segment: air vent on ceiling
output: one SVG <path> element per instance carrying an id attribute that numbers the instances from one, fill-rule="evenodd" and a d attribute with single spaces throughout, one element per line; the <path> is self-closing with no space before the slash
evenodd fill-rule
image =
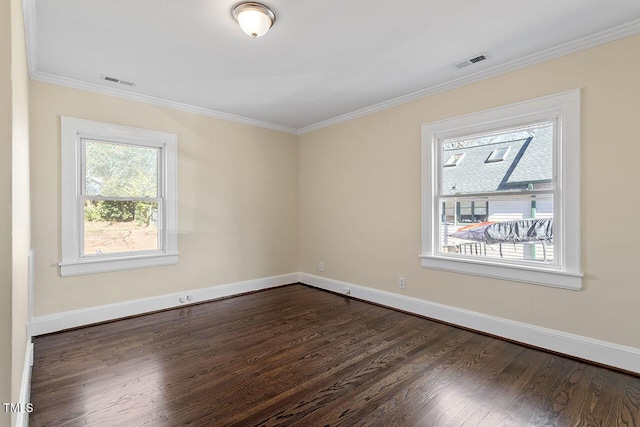
<path id="1" fill-rule="evenodd" d="M 459 69 L 472 65 L 490 58 L 490 56 L 485 52 L 482 53 L 474 57 L 458 63 L 454 64 L 454 68 L 455 67 Z"/>
<path id="2" fill-rule="evenodd" d="M 135 83 L 119 79 L 114 77 L 108 76 L 103 74 L 100 78 L 103 80 L 115 83 L 117 83 L 129 86 L 135 86 Z"/>

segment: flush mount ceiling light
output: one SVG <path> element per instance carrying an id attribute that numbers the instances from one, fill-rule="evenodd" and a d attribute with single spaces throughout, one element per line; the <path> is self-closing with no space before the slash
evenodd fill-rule
<path id="1" fill-rule="evenodd" d="M 244 32 L 251 37 L 256 38 L 265 34 L 275 22 L 275 15 L 273 11 L 263 4 L 254 2 L 243 2 L 245 3 L 240 3 L 233 7 L 232 14 L 234 18 Z"/>

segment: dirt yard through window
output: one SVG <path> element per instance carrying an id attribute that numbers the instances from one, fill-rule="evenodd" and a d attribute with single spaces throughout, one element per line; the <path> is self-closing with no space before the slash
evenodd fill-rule
<path id="1" fill-rule="evenodd" d="M 85 229 L 85 242 L 84 251 L 85 255 L 90 255 L 104 253 L 113 253 L 152 250 L 158 250 L 158 240 L 157 227 L 154 225 L 140 225 L 137 221 L 123 222 L 85 221 L 84 225 Z"/>

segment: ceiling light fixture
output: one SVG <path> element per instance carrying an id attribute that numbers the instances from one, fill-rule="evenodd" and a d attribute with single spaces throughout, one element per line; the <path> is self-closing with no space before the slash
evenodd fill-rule
<path id="1" fill-rule="evenodd" d="M 254 2 L 243 2 L 245 3 L 240 3 L 233 7 L 232 14 L 234 18 L 242 30 L 248 35 L 254 38 L 262 36 L 271 28 L 275 21 L 275 15 L 273 11 L 263 4 Z"/>

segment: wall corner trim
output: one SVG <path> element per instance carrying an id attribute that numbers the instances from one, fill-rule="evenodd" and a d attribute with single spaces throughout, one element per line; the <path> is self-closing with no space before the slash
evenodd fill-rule
<path id="1" fill-rule="evenodd" d="M 29 335 L 27 341 L 21 384 L 19 398 L 19 402 L 24 408 L 27 403 L 30 403 L 31 381 L 31 376 L 33 360 L 33 344 Z M 16 414 L 15 425 L 17 427 L 27 427 L 29 423 L 29 412 L 22 410 Z"/>
<path id="2" fill-rule="evenodd" d="M 267 289 L 298 282 L 299 278 L 298 273 L 287 274 L 207 287 L 175 293 L 105 305 L 34 317 L 31 326 L 31 335 L 36 336 L 93 324 L 147 313 L 155 311 L 173 308 L 254 291 Z M 186 299 L 187 295 L 191 297 L 191 301 Z M 179 302 L 182 297 L 184 302 Z"/>
<path id="3" fill-rule="evenodd" d="M 310 286 L 340 294 L 345 294 L 344 289 L 349 288 L 351 297 L 419 315 L 537 347 L 605 365 L 640 374 L 640 349 L 594 339 L 561 331 L 546 328 L 445 305 L 420 299 L 309 274 L 299 273 L 299 281 Z"/>

